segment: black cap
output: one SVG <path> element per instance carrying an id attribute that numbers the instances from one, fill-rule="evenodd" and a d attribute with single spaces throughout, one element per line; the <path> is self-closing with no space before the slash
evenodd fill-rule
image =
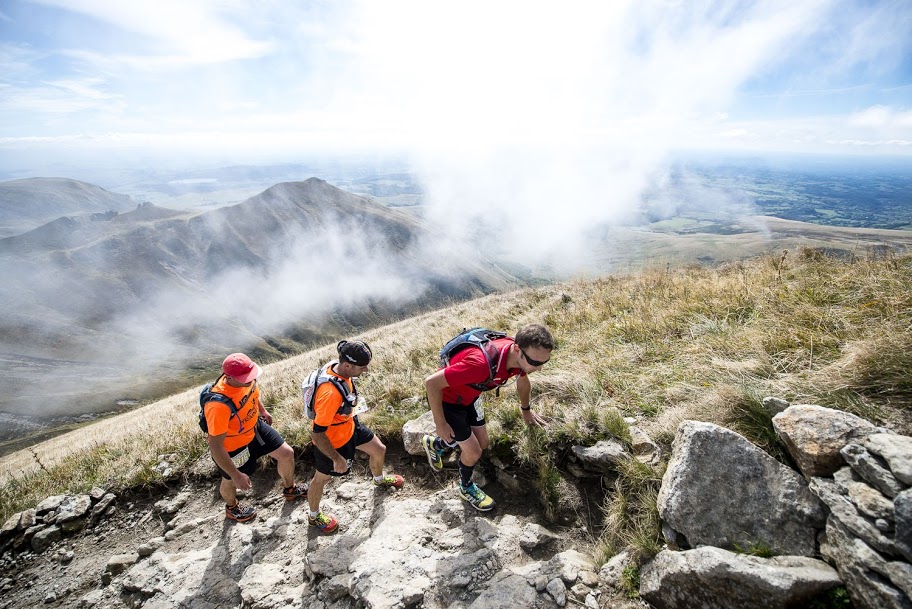
<path id="1" fill-rule="evenodd" d="M 337 345 L 337 350 L 339 355 L 340 361 L 346 361 L 358 366 L 367 366 L 371 360 L 372 356 L 372 351 L 367 343 L 360 341 L 348 341 L 342 340 Z"/>

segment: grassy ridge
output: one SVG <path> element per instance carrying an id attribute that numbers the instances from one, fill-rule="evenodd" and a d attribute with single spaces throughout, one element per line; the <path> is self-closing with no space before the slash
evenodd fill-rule
<path id="1" fill-rule="evenodd" d="M 682 419 L 712 421 L 740 432 L 780 459 L 782 451 L 760 402 L 764 395 L 777 395 L 795 403 L 813 403 L 853 412 L 905 434 L 912 432 L 912 360 L 912 258 L 908 256 L 848 260 L 826 257 L 817 250 L 801 249 L 714 268 L 696 267 L 644 271 L 636 274 L 532 288 L 487 297 L 399 322 L 364 334 L 376 353 L 372 370 L 358 386 L 373 408 L 368 422 L 382 437 L 397 438 L 403 423 L 424 413 L 423 379 L 435 369 L 439 347 L 464 326 L 481 325 L 515 331 L 522 323 L 539 322 L 549 325 L 558 343 L 550 364 L 533 378 L 533 405 L 551 421 L 545 432 L 522 426 L 514 390 L 506 388 L 499 397 L 487 393 L 485 404 L 494 451 L 530 465 L 537 474 L 547 515 L 561 510 L 563 475 L 554 463 L 554 449 L 574 443 L 590 444 L 606 436 L 631 441 L 623 416 L 637 416 L 639 426 L 667 448 Z M 152 469 L 161 454 L 176 454 L 177 467 L 186 467 L 206 451 L 196 423 L 196 390 L 169 398 L 92 432 L 60 440 L 67 448 L 55 455 L 42 443 L 13 466 L 6 460 L 0 470 L 5 476 L 0 491 L 0 517 L 4 519 L 50 495 L 102 485 L 115 489 L 160 482 L 160 475 Z M 620 470 L 604 506 L 605 528 L 598 543 L 602 559 L 629 545 L 646 556 L 660 548 L 655 499 L 663 471 L 632 461 Z M 302 446 L 310 439 L 300 400 L 299 383 L 309 370 L 334 355 L 330 346 L 264 367 L 261 385 L 264 402 L 274 415 L 277 427 L 292 445 Z"/>

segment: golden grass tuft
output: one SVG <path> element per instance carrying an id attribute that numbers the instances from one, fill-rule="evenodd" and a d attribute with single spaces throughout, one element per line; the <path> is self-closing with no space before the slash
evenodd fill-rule
<path id="1" fill-rule="evenodd" d="M 529 321 L 548 324 L 558 344 L 549 364 L 533 377 L 533 405 L 552 422 L 545 431 L 530 431 L 520 422 L 515 391 L 508 385 L 498 397 L 486 393 L 485 407 L 493 449 L 533 465 L 548 514 L 559 511 L 567 487 L 551 455 L 557 447 L 611 437 L 630 442 L 624 417 L 637 417 L 637 425 L 668 448 L 681 420 L 696 419 L 731 427 L 774 454 L 780 449 L 759 400 L 768 395 L 848 410 L 906 434 L 912 432 L 912 359 L 906 355 L 912 350 L 912 257 L 895 255 L 846 260 L 828 257 L 818 250 L 798 249 L 712 268 L 648 269 L 638 273 L 522 289 L 455 305 L 346 338 L 367 339 L 376 355 L 370 371 L 358 383 L 372 410 L 363 419 L 383 437 L 396 438 L 403 422 L 427 411 L 422 380 L 436 369 L 440 346 L 464 327 L 487 326 L 513 332 Z M 179 454 L 179 463 L 189 463 L 207 449 L 196 424 L 198 387 L 142 408 L 81 429 L 0 459 L 0 519 L 51 495 L 99 484 L 114 489 L 158 482 L 151 468 L 160 454 Z M 619 474 L 617 489 L 608 494 L 603 555 L 632 544 L 643 556 L 654 550 L 659 529 L 653 510 L 659 476 L 632 466 Z M 299 384 L 310 370 L 335 356 L 334 344 L 263 367 L 261 392 L 280 432 L 297 448 L 309 443 L 309 425 L 303 414 Z"/>

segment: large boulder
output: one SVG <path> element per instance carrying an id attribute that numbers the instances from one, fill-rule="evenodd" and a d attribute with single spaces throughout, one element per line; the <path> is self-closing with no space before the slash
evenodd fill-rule
<path id="1" fill-rule="evenodd" d="M 816 531 L 824 527 L 825 515 L 821 502 L 809 490 L 803 477 L 774 459 L 739 434 L 710 423 L 686 421 L 679 426 L 672 453 L 658 496 L 658 507 L 661 518 L 676 531 L 684 534 L 691 546 L 706 545 L 732 549 L 767 546 L 777 554 L 811 556 L 815 554 Z"/>
<path id="2" fill-rule="evenodd" d="M 834 569 L 822 561 L 802 556 L 782 556 L 766 558 L 733 553 L 719 548 L 706 547 L 679 552 L 664 550 L 642 568 L 640 574 L 640 595 L 658 609 L 732 609 L 781 609 L 804 606 L 816 596 L 841 584 L 839 576 Z"/>
<path id="3" fill-rule="evenodd" d="M 412 455 L 424 455 L 424 450 L 422 443 L 422 439 L 425 434 L 436 434 L 436 429 L 433 418 L 433 413 L 429 410 L 416 419 L 408 421 L 402 426 L 402 437 L 405 450 Z"/>
<path id="4" fill-rule="evenodd" d="M 772 421 L 775 430 L 785 445 L 801 471 L 806 477 L 831 475 L 844 464 L 839 452 L 845 444 L 862 442 L 869 436 L 883 430 L 869 422 L 849 413 L 815 405 L 793 405 L 773 417 Z"/>

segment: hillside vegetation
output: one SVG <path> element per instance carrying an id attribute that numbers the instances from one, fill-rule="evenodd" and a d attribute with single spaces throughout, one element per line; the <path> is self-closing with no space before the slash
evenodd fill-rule
<path id="1" fill-rule="evenodd" d="M 778 458 L 785 458 L 760 399 L 769 395 L 846 410 L 908 435 L 912 429 L 912 255 L 849 259 L 827 257 L 818 250 L 800 249 L 713 268 L 692 266 L 530 288 L 485 297 L 364 333 L 376 356 L 371 369 L 358 386 L 372 407 L 367 423 L 389 441 L 396 442 L 403 423 L 424 413 L 423 379 L 436 368 L 438 348 L 462 327 L 479 325 L 513 331 L 526 322 L 548 324 L 558 343 L 550 363 L 533 377 L 533 405 L 551 421 L 543 432 L 522 426 L 514 390 L 508 387 L 497 397 L 487 393 L 485 405 L 494 455 L 527 463 L 537 472 L 545 513 L 554 515 L 562 506 L 561 449 L 572 443 L 590 444 L 609 435 L 629 443 L 629 431 L 623 417 L 638 417 L 637 425 L 668 449 L 679 422 L 688 418 L 718 423 L 743 434 Z M 4 519 L 50 495 L 102 486 L 114 489 L 163 483 L 154 467 L 162 454 L 176 453 L 178 467 L 188 467 L 205 452 L 205 443 L 196 423 L 197 390 L 190 390 L 125 415 L 96 423 L 0 460 L 0 517 Z M 601 545 L 603 557 L 628 544 L 646 554 L 658 550 L 659 536 L 654 497 L 663 471 L 631 461 L 606 497 Z M 265 403 L 288 442 L 300 450 L 310 440 L 298 386 L 308 371 L 335 354 L 332 345 L 264 367 L 260 382 Z"/>

